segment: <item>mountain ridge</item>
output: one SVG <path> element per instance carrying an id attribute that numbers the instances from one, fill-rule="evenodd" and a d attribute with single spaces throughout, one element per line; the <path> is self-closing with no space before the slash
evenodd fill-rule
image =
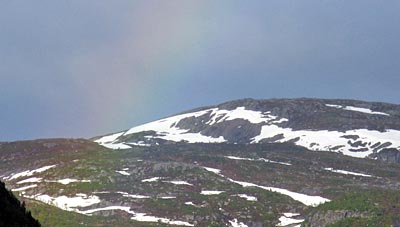
<path id="1" fill-rule="evenodd" d="M 129 145 L 145 145 L 176 142 L 182 141 L 195 142 L 257 143 L 262 142 L 285 142 L 289 141 L 315 150 L 332 150 L 336 152 L 343 152 L 349 155 L 366 157 L 387 148 L 400 148 L 400 144 L 394 138 L 400 138 L 400 105 L 380 102 L 371 102 L 343 99 L 330 99 L 301 98 L 297 99 L 243 99 L 230 101 L 215 105 L 201 107 L 179 113 L 175 115 L 134 127 L 130 129 L 106 136 L 93 138 L 102 145 L 117 148 L 129 148 Z M 325 137 L 336 137 L 337 141 L 323 145 L 317 144 L 321 138 L 313 139 L 318 131 L 325 133 Z M 303 133 L 309 135 L 303 137 Z"/>
<path id="2" fill-rule="evenodd" d="M 69 227 L 84 226 L 110 226 L 114 227 L 141 226 L 145 227 L 162 226 L 286 227 L 337 226 L 345 223 L 348 227 L 369 226 L 389 227 L 400 223 L 397 216 L 399 204 L 400 170 L 399 136 L 400 106 L 396 105 L 347 100 L 294 99 L 264 100 L 242 99 L 192 110 L 92 140 L 78 139 L 49 139 L 0 143 L 0 178 L 25 200 L 33 214 L 39 218 L 44 227 L 63 226 Z"/>

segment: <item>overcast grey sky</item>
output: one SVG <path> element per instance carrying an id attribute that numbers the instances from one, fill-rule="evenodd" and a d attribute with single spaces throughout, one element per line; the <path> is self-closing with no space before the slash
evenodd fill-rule
<path id="1" fill-rule="evenodd" d="M 90 137 L 120 130 L 199 106 L 214 104 L 233 99 L 246 98 L 318 97 L 325 98 L 345 98 L 389 102 L 400 104 L 400 1 L 338 0 L 271 1 L 199 0 L 125 0 L 84 0 L 34 1 L 0 0 L 0 141 L 49 137 Z"/>

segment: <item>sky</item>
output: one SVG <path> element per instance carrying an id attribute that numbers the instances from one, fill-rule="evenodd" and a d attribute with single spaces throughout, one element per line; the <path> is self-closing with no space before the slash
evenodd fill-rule
<path id="1" fill-rule="evenodd" d="M 0 0 L 0 141 L 7 141 L 54 137 L 89 138 L 122 130 L 193 108 L 244 98 L 292 98 L 303 97 L 356 99 L 400 104 L 400 28 L 400 0 L 377 1 L 373 0 L 254 0 L 250 1 L 228 0 L 57 0 L 30 1 L 14 0 Z"/>

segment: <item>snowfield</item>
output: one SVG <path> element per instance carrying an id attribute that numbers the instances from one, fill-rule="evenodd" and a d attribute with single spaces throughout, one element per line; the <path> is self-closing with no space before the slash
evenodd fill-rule
<path id="1" fill-rule="evenodd" d="M 373 153 L 373 145 L 378 143 L 382 144 L 386 143 L 390 143 L 389 147 L 400 148 L 400 131 L 394 130 L 389 130 L 382 132 L 372 130 L 362 129 L 352 130 L 344 132 L 321 130 L 322 131 L 299 130 L 295 131 L 290 128 L 282 128 L 276 125 L 262 125 L 261 134 L 253 138 L 253 143 L 257 143 L 264 139 L 271 138 L 277 135 L 281 135 L 284 137 L 275 142 L 286 142 L 294 139 L 298 139 L 294 144 L 316 151 L 329 151 L 340 152 L 346 155 L 356 157 L 363 158 Z M 348 136 L 356 135 L 360 137 L 360 138 L 356 140 L 368 145 L 359 148 L 367 148 L 367 151 L 351 151 L 356 148 L 349 144 L 350 139 L 344 138 Z"/>

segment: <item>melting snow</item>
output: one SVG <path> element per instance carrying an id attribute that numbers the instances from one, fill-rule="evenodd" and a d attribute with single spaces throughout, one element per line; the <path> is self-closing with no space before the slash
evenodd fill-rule
<path id="1" fill-rule="evenodd" d="M 301 202 L 307 206 L 316 206 L 323 203 L 328 202 L 331 200 L 318 196 L 311 196 L 295 192 L 290 191 L 286 189 L 283 189 L 274 187 L 270 187 L 262 186 L 252 183 L 240 181 L 236 181 L 221 174 L 220 175 L 220 171 L 211 171 L 213 172 L 220 176 L 225 178 L 232 182 L 240 185 L 244 187 L 257 187 L 262 189 L 271 191 L 286 195 L 297 201 Z M 202 167 L 205 168 L 209 168 L 207 167 Z M 220 192 L 224 192 L 222 191 L 217 191 Z M 203 194 L 203 190 L 201 194 Z M 209 191 L 212 192 L 214 191 Z"/>
<path id="2" fill-rule="evenodd" d="M 204 169 L 210 172 L 212 172 L 216 174 L 220 174 L 221 170 L 214 168 L 207 167 L 203 167 Z"/>
<path id="3" fill-rule="evenodd" d="M 131 149 L 132 147 L 123 143 L 104 143 L 106 144 L 101 144 L 102 146 L 112 149 Z"/>
<path id="4" fill-rule="evenodd" d="M 232 220 L 229 221 L 229 222 L 232 227 L 248 227 L 248 226 L 241 222 L 237 222 L 239 221 L 236 219 Z"/>
<path id="5" fill-rule="evenodd" d="M 254 159 L 250 158 L 244 158 L 233 156 L 225 156 L 226 158 L 234 160 L 239 160 L 256 161 L 263 161 L 269 163 L 280 164 L 285 165 L 289 165 L 289 166 L 293 164 L 282 162 L 274 161 L 263 158 Z"/>
<path id="6" fill-rule="evenodd" d="M 121 133 L 116 133 L 111 135 L 105 136 L 101 138 L 94 141 L 95 142 L 96 142 L 102 145 L 107 143 L 111 143 L 115 141 L 119 137 L 123 135 L 125 133 L 123 132 L 119 132 Z"/>
<path id="7" fill-rule="evenodd" d="M 144 213 L 136 213 L 134 217 L 130 218 L 133 220 L 144 222 L 159 222 L 174 225 L 190 226 L 194 226 L 194 225 L 184 221 L 177 221 L 171 220 L 167 218 L 161 218 L 153 216 L 148 216 Z"/>
<path id="8" fill-rule="evenodd" d="M 154 178 L 150 178 L 142 180 L 142 182 L 155 182 L 163 178 L 159 177 L 152 177 Z"/>
<path id="9" fill-rule="evenodd" d="M 83 180 L 73 179 L 65 178 L 67 179 L 56 180 L 58 181 L 53 181 L 51 182 L 55 182 L 65 185 L 72 183 L 79 182 L 83 182 L 87 183 L 92 181 L 88 180 Z"/>
<path id="10" fill-rule="evenodd" d="M 256 197 L 247 195 L 245 194 L 237 194 L 239 195 L 235 195 L 242 198 L 244 198 L 248 201 L 257 201 L 258 199 Z"/>
<path id="11" fill-rule="evenodd" d="M 131 174 L 129 173 L 124 170 L 120 171 L 114 171 L 122 175 L 128 176 Z"/>
<path id="12" fill-rule="evenodd" d="M 351 130 L 344 132 L 322 130 L 320 131 L 316 131 L 302 130 L 294 131 L 290 128 L 282 128 L 276 125 L 262 125 L 261 134 L 253 138 L 253 143 L 257 143 L 266 138 L 271 138 L 282 133 L 283 138 L 275 142 L 286 142 L 297 138 L 298 140 L 294 143 L 312 150 L 331 150 L 331 148 L 342 145 L 342 147 L 332 151 L 342 152 L 343 154 L 355 157 L 365 157 L 374 152 L 371 147 L 366 147 L 369 151 L 357 152 L 353 152 L 349 150 L 353 148 L 348 142 L 350 140 L 343 137 L 347 135 L 357 135 L 360 137 L 357 141 L 364 143 L 368 143 L 372 145 L 379 142 L 382 143 L 389 142 L 393 145 L 389 147 L 400 147 L 400 131 L 394 130 L 389 130 L 382 132 L 364 129 Z"/>
<path id="13" fill-rule="evenodd" d="M 84 214 L 91 216 L 90 215 L 93 213 L 101 211 L 119 210 L 121 210 L 133 215 L 136 213 L 132 211 L 130 211 L 130 207 L 118 206 L 110 206 L 108 207 L 98 208 L 89 210 L 81 211 L 78 212 Z"/>
<path id="14" fill-rule="evenodd" d="M 336 173 L 338 173 L 348 175 L 362 176 L 365 177 L 372 177 L 374 176 L 366 174 L 354 172 L 343 170 L 338 170 L 331 168 L 324 168 L 325 170 L 330 171 Z"/>
<path id="15" fill-rule="evenodd" d="M 225 156 L 226 158 L 236 160 L 246 160 L 255 161 L 255 159 L 247 158 L 243 158 L 232 156 Z"/>
<path id="16" fill-rule="evenodd" d="M 123 197 L 135 198 L 136 199 L 146 199 L 150 198 L 150 196 L 138 195 L 134 194 L 130 194 L 126 192 L 117 192 L 118 194 L 122 194 Z"/>
<path id="17" fill-rule="evenodd" d="M 45 166 L 37 169 L 24 171 L 22 172 L 11 175 L 12 176 L 8 179 L 10 180 L 17 179 L 17 178 L 31 176 L 36 173 L 40 173 L 52 168 L 56 166 L 57 165 L 48 165 L 50 166 Z"/>
<path id="18" fill-rule="evenodd" d="M 218 143 L 225 142 L 225 139 L 221 136 L 217 138 L 206 136 L 199 133 L 189 133 L 187 129 L 182 129 L 175 126 L 177 123 L 183 119 L 191 117 L 198 117 L 208 113 L 210 111 L 207 110 L 197 112 L 178 115 L 171 117 L 152 122 L 129 129 L 124 135 L 127 135 L 140 132 L 147 131 L 155 131 L 157 135 L 153 138 L 159 138 L 173 141 L 177 142 L 182 141 L 187 141 L 190 143 L 197 143 L 201 142 L 208 143 Z"/>
<path id="19" fill-rule="evenodd" d="M 276 226 L 286 226 L 294 224 L 302 223 L 305 220 L 303 219 L 295 219 L 291 217 L 297 216 L 300 214 L 292 213 L 284 213 L 279 219 L 280 223 Z"/>
<path id="20" fill-rule="evenodd" d="M 41 178 L 34 177 L 30 178 L 17 182 L 17 184 L 32 183 L 38 183 L 42 181 L 42 178 Z"/>
<path id="21" fill-rule="evenodd" d="M 143 142 L 145 141 L 138 141 L 140 142 L 135 143 L 137 142 L 130 142 L 125 144 L 127 144 L 135 146 L 140 146 L 147 147 L 151 146 L 151 144 L 147 144 Z"/>
<path id="22" fill-rule="evenodd" d="M 216 191 L 208 190 L 204 190 L 199 194 L 206 195 L 217 195 L 222 193 L 225 191 Z"/>
<path id="23" fill-rule="evenodd" d="M 173 196 L 164 196 L 159 198 L 163 199 L 174 199 L 177 197 Z"/>
<path id="24" fill-rule="evenodd" d="M 227 121 L 238 119 L 243 119 L 249 121 L 249 122 L 254 124 L 263 123 L 267 123 L 277 118 L 277 116 L 269 115 L 268 116 L 269 112 L 266 112 L 266 114 L 264 114 L 260 111 L 246 110 L 245 107 L 237 107 L 236 109 L 232 110 L 219 110 L 218 108 L 210 109 L 211 110 L 211 114 L 212 118 L 205 124 L 211 125 L 222 122 Z"/>
<path id="25" fill-rule="evenodd" d="M 12 189 L 12 191 L 17 191 L 15 192 L 20 191 L 24 191 L 28 189 L 37 187 L 37 184 L 35 184 L 26 186 L 20 188 Z"/>
<path id="26" fill-rule="evenodd" d="M 177 185 L 188 185 L 193 186 L 193 184 L 191 184 L 185 181 L 180 181 L 176 180 L 174 181 L 162 181 L 164 182 L 171 183 Z"/>
<path id="27" fill-rule="evenodd" d="M 256 136 L 252 139 L 252 143 L 257 143 L 266 138 L 272 138 L 280 134 L 283 137 L 275 142 L 286 142 L 292 140 L 296 140 L 295 144 L 305 147 L 312 150 L 322 150 L 338 152 L 355 157 L 365 157 L 373 153 L 374 147 L 371 146 L 377 143 L 392 143 L 385 148 L 400 148 L 400 131 L 394 130 L 388 130 L 384 132 L 375 131 L 364 129 L 351 130 L 344 132 L 322 130 L 318 131 L 304 130 L 300 130 L 296 131 L 290 128 L 282 128 L 276 125 L 289 120 L 272 115 L 271 112 L 264 112 L 248 110 L 244 107 L 238 107 L 233 110 L 223 110 L 216 108 L 178 115 L 134 127 L 125 132 L 118 133 L 100 138 L 96 142 L 113 149 L 125 149 L 132 148 L 127 144 L 117 142 L 119 137 L 125 135 L 147 131 L 154 131 L 156 135 L 149 135 L 148 138 L 159 138 L 176 142 L 183 141 L 190 143 L 195 143 L 199 142 L 208 143 L 221 143 L 227 141 L 221 136 L 216 138 L 203 135 L 200 133 L 190 133 L 188 129 L 181 129 L 176 126 L 181 120 L 192 117 L 198 117 L 210 114 L 210 120 L 205 124 L 212 125 L 225 121 L 240 119 L 246 120 L 254 124 L 263 124 L 260 135 Z M 389 115 L 385 113 L 373 111 L 369 109 L 365 108 L 350 106 L 345 106 L 330 104 L 325 105 L 329 107 L 361 112 L 370 114 Z M 349 143 L 350 139 L 343 138 L 347 135 L 357 135 L 361 138 L 355 142 L 359 142 L 366 145 L 356 148 L 352 147 Z M 143 140 L 134 145 L 146 145 Z M 268 161 L 269 163 L 288 164 L 280 162 Z M 368 150 L 355 151 L 361 148 L 367 148 Z"/>
<path id="28" fill-rule="evenodd" d="M 244 182 L 240 181 L 236 181 L 229 178 L 227 179 L 231 181 L 238 184 L 244 187 L 257 187 L 262 189 L 271 191 L 286 195 L 297 201 L 301 202 L 307 206 L 316 206 L 322 203 L 324 203 L 329 201 L 331 200 L 318 196 L 311 196 L 295 192 L 290 191 L 286 189 L 284 189 L 273 187 L 269 187 L 257 185 L 253 183 Z"/>
<path id="29" fill-rule="evenodd" d="M 181 221 L 176 221 L 165 218 L 161 218 L 153 216 L 148 216 L 144 213 L 137 213 L 134 211 L 132 211 L 130 207 L 120 206 L 110 206 L 108 207 L 98 208 L 89 210 L 81 211 L 78 212 L 80 213 L 90 215 L 96 212 L 102 211 L 119 210 L 120 210 L 133 215 L 134 216 L 130 219 L 142 222 L 160 222 L 168 224 L 176 225 L 189 226 L 195 226 L 187 222 Z"/>
<path id="30" fill-rule="evenodd" d="M 193 202 L 186 202 L 183 204 L 187 205 L 196 206 Z"/>
<path id="31" fill-rule="evenodd" d="M 85 194 L 80 193 L 75 195 L 77 196 L 73 197 L 62 196 L 56 197 L 52 197 L 48 195 L 42 195 L 42 194 L 30 196 L 25 195 L 25 197 L 30 198 L 41 201 L 47 204 L 52 205 L 64 210 L 78 212 L 80 211 L 75 207 L 85 207 L 90 206 L 94 204 L 100 203 L 100 201 L 99 197 L 92 195 L 89 196 Z"/>
<path id="32" fill-rule="evenodd" d="M 381 112 L 372 111 L 371 109 L 359 107 L 349 106 L 334 105 L 332 104 L 326 104 L 326 106 L 341 109 L 348 110 L 352 111 L 365 113 L 369 114 L 373 114 L 380 115 L 390 116 L 389 114 Z"/>

